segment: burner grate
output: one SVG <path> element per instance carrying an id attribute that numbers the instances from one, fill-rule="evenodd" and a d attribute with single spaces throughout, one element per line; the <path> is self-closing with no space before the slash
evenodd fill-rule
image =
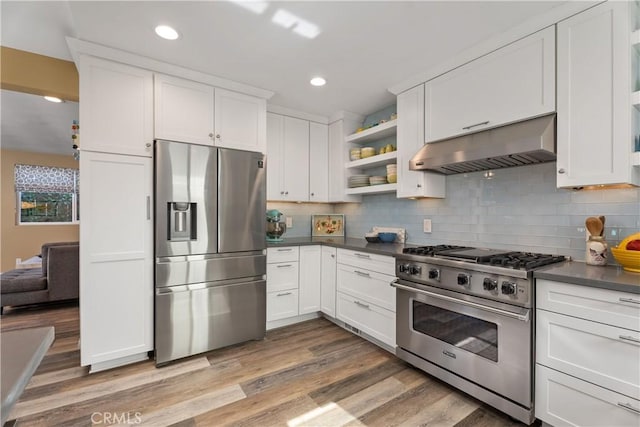
<path id="1" fill-rule="evenodd" d="M 414 255 L 429 256 L 433 256 L 441 252 L 450 250 L 467 249 L 473 249 L 468 247 L 463 246 L 449 245 L 437 245 L 433 246 L 425 246 L 410 248 L 404 248 L 402 253 Z"/>
<path id="2" fill-rule="evenodd" d="M 541 254 L 522 252 L 512 252 L 506 254 L 494 256 L 482 263 L 486 264 L 500 266 L 508 268 L 529 270 L 547 265 L 564 261 L 566 257 L 545 254 Z"/>

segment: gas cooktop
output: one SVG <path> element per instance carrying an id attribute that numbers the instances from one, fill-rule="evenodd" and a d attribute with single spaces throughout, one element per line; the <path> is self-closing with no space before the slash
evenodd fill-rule
<path id="1" fill-rule="evenodd" d="M 563 256 L 535 253 L 468 247 L 463 246 L 441 245 L 435 246 L 423 246 L 403 249 L 403 253 L 411 256 L 412 259 L 429 258 L 442 258 L 483 265 L 488 265 L 519 270 L 530 270 L 550 264 L 562 262 L 567 259 Z"/>

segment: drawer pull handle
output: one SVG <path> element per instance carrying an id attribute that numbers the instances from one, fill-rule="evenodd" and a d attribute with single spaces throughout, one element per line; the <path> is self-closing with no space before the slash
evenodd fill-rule
<path id="1" fill-rule="evenodd" d="M 490 123 L 489 121 L 486 121 L 478 123 L 463 127 L 462 129 L 464 130 L 468 130 L 475 127 L 483 125 L 486 125 Z"/>
<path id="2" fill-rule="evenodd" d="M 290 248 L 286 248 L 288 249 L 277 249 L 278 252 L 290 252 L 293 250 Z"/>
<path id="3" fill-rule="evenodd" d="M 636 343 L 640 344 L 640 339 L 634 338 L 636 337 L 620 335 L 619 338 L 622 340 L 630 341 Z"/>
<path id="4" fill-rule="evenodd" d="M 277 268 L 289 268 L 293 266 L 291 264 L 287 264 L 285 265 L 277 265 Z"/>
<path id="5" fill-rule="evenodd" d="M 366 254 L 356 253 L 354 253 L 354 255 L 360 258 L 366 259 L 370 259 L 370 255 Z"/>
<path id="6" fill-rule="evenodd" d="M 291 295 L 293 293 L 289 292 L 286 292 L 282 293 L 278 293 L 277 295 L 278 297 L 283 296 Z"/>
<path id="7" fill-rule="evenodd" d="M 354 270 L 354 273 L 362 277 L 365 277 L 370 278 L 370 274 L 368 273 L 356 270 Z"/>
<path id="8" fill-rule="evenodd" d="M 620 303 L 621 302 L 625 302 L 637 304 L 640 304 L 640 300 L 636 300 L 632 298 L 619 298 Z"/>
<path id="9" fill-rule="evenodd" d="M 619 402 L 617 405 L 624 408 L 629 410 L 638 414 L 640 414 L 640 410 L 635 408 L 630 404 L 629 403 L 625 403 Z"/>
<path id="10" fill-rule="evenodd" d="M 370 309 L 370 306 L 367 304 L 365 304 L 359 301 L 354 301 L 355 304 L 366 309 Z"/>

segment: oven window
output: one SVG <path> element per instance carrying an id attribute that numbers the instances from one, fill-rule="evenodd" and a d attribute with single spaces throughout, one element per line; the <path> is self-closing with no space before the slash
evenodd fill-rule
<path id="1" fill-rule="evenodd" d="M 462 314 L 413 300 L 413 329 L 420 332 L 495 362 L 498 362 L 498 342 L 497 325 L 493 323 Z"/>

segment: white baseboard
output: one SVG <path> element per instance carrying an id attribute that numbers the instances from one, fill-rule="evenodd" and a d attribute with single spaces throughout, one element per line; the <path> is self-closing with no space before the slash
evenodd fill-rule
<path id="1" fill-rule="evenodd" d="M 106 370 L 141 361 L 147 360 L 149 359 L 148 352 L 143 352 L 145 353 L 141 353 L 103 362 L 95 363 L 90 365 L 89 373 L 94 373 Z"/>

